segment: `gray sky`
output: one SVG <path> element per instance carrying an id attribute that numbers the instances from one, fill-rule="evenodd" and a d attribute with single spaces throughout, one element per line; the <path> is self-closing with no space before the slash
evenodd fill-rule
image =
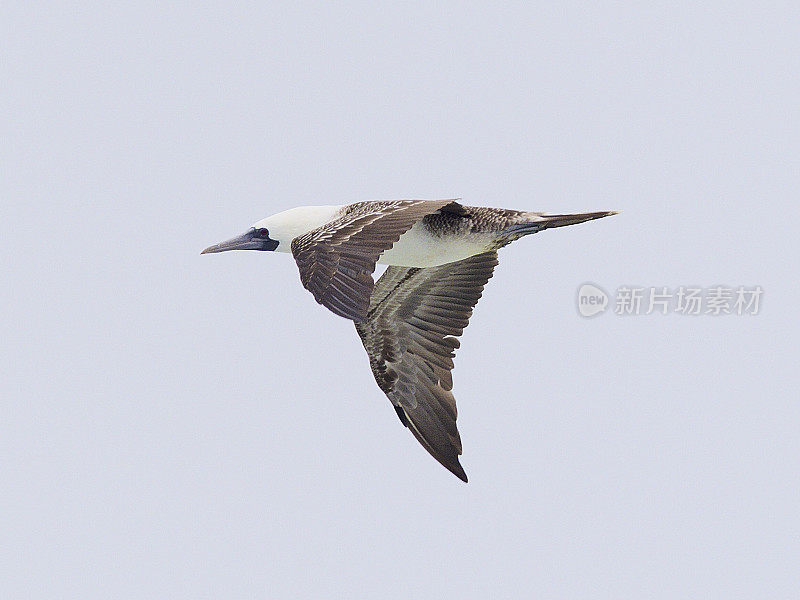
<path id="1" fill-rule="evenodd" d="M 794 3 L 683 6 L 523 3 L 490 8 L 458 3 L 430 5 L 194 5 L 16 2 L 5 5 L 1 22 L 2 207 L 1 365 L 0 589 L 7 598 L 272 598 L 276 597 L 485 598 L 791 598 L 800 595 L 800 526 L 797 269 L 800 12 Z M 507 248 L 463 339 L 454 374 L 468 485 L 441 468 L 404 429 L 373 380 L 353 326 L 323 310 L 302 288 L 290 256 L 243 252 L 200 257 L 201 248 L 240 232 L 264 216 L 296 205 L 457 196 L 472 204 L 554 212 L 617 209 L 622 215 L 530 237 Z M 612 292 L 619 286 L 763 286 L 761 314 L 754 316 L 577 316 L 575 290 L 588 280 Z"/>

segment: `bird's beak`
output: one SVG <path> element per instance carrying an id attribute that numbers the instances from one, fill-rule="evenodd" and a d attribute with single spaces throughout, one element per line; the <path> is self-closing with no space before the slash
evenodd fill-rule
<path id="1" fill-rule="evenodd" d="M 256 237 L 255 230 L 252 229 L 241 235 L 211 246 L 203 250 L 200 254 L 215 253 L 233 250 L 273 250 L 277 243 L 273 240 Z"/>

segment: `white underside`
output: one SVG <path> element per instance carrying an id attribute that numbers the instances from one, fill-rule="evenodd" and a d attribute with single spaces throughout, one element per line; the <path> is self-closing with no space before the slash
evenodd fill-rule
<path id="1" fill-rule="evenodd" d="M 383 253 L 377 262 L 381 264 L 410 267 L 430 267 L 461 260 L 482 252 L 486 251 L 492 241 L 492 236 L 483 234 L 472 234 L 468 236 L 448 236 L 440 237 L 431 235 L 420 220 L 400 238 L 391 248 Z"/>

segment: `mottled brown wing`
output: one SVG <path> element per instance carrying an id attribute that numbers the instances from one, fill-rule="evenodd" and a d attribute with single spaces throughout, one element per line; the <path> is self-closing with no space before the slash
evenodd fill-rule
<path id="1" fill-rule="evenodd" d="M 355 321 L 365 320 L 374 284 L 372 274 L 379 256 L 388 249 L 409 229 L 423 217 L 451 204 L 455 200 L 399 200 L 356 203 L 345 208 L 343 214 L 332 222 L 294 239 L 290 247 L 299 268 L 302 285 L 310 291 L 318 302 L 336 314 Z"/>
<path id="2" fill-rule="evenodd" d="M 410 268 L 390 266 L 377 282 L 372 297 L 366 322 L 356 322 L 356 328 L 370 359 L 370 365 L 378 385 L 391 401 L 401 420 L 434 458 L 463 481 L 468 480 L 458 458 L 462 450 L 460 437 L 456 425 L 457 410 L 452 390 L 453 351 L 460 346 L 456 336 L 461 335 L 498 261 L 496 251 L 473 256 L 464 260 L 430 268 Z"/>

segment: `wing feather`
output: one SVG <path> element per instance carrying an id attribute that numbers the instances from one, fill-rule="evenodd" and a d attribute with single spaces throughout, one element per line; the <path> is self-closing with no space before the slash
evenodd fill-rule
<path id="1" fill-rule="evenodd" d="M 410 268 L 390 266 L 375 285 L 366 320 L 354 324 L 370 359 L 370 364 L 377 383 L 391 401 L 400 418 L 426 450 L 444 466 L 464 481 L 468 479 L 458 460 L 462 450 L 460 436 L 456 426 L 457 409 L 452 390 L 453 351 L 459 347 L 457 336 L 461 335 L 497 263 L 496 251 L 476 255 L 464 260 L 430 268 Z"/>
<path id="2" fill-rule="evenodd" d="M 447 206 L 456 212 L 460 206 L 453 200 L 443 200 L 410 200 L 363 202 L 347 206 L 339 217 L 329 223 L 293 240 L 291 248 L 299 269 L 302 285 L 312 293 L 318 302 L 336 314 L 355 321 L 364 321 L 370 306 L 370 297 L 374 287 L 372 276 L 377 261 L 381 254 L 390 248 L 408 229 L 425 216 Z"/>

